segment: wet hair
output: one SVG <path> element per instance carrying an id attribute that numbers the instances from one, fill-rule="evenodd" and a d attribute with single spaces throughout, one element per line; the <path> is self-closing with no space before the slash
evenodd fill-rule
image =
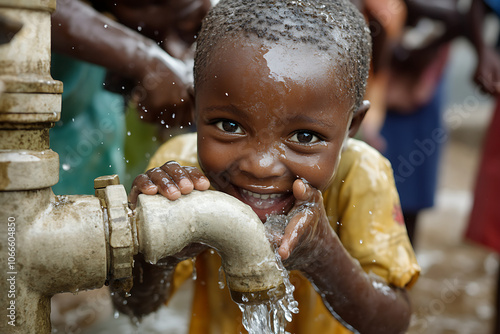
<path id="1" fill-rule="evenodd" d="M 343 80 L 349 87 L 345 87 L 350 95 L 354 97 L 355 110 L 361 105 L 365 91 L 371 56 L 371 42 L 370 33 L 364 18 L 356 7 L 348 0 L 221 0 L 217 5 L 213 7 L 205 18 L 197 42 L 194 69 L 195 85 L 205 79 L 203 75 L 203 70 L 206 66 L 211 53 L 216 50 L 218 44 L 228 38 L 231 39 L 240 34 L 245 37 L 253 35 L 260 39 L 273 42 L 284 41 L 291 41 L 298 44 L 310 45 L 331 56 L 337 67 L 342 67 L 342 76 L 351 80 Z"/>

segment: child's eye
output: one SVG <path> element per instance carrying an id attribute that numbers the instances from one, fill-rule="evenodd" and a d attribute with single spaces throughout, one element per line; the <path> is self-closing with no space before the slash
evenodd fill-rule
<path id="1" fill-rule="evenodd" d="M 290 141 L 302 144 L 311 144 L 320 141 L 320 138 L 312 133 L 307 131 L 299 131 L 301 132 L 296 132 L 290 139 Z"/>
<path id="2" fill-rule="evenodd" d="M 225 132 L 233 133 L 238 134 L 243 134 L 243 131 L 239 125 L 235 122 L 227 120 L 222 120 L 215 123 L 215 125 L 221 130 Z"/>

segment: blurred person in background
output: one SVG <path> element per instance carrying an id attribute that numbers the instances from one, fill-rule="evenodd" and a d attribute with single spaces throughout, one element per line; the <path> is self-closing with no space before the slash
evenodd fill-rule
<path id="1" fill-rule="evenodd" d="M 365 121 L 362 123 L 360 132 L 363 139 L 373 147 L 382 152 L 385 148 L 385 143 L 383 139 L 380 135 L 380 129 L 384 121 L 386 112 L 386 98 L 389 80 L 391 60 L 393 50 L 401 38 L 407 15 L 407 10 L 406 5 L 403 0 L 351 0 L 364 15 L 371 32 L 372 40 L 372 58 L 365 98 L 371 102 L 370 111 L 365 117 Z"/>
<path id="2" fill-rule="evenodd" d="M 410 239 L 414 243 L 417 220 L 421 210 L 432 207 L 434 203 L 441 147 L 448 137 L 442 121 L 442 117 L 444 98 L 444 75 L 449 55 L 451 41 L 458 37 L 467 37 L 473 44 L 480 60 L 482 50 L 479 45 L 482 41 L 482 35 L 474 36 L 473 32 L 476 28 L 471 20 L 473 5 L 464 14 L 458 7 L 457 0 L 406 0 L 407 17 L 402 37 L 392 52 L 386 99 L 387 111 L 383 126 L 380 131 L 381 137 L 377 146 L 393 165 L 397 187 L 400 194 L 404 217 Z M 478 62 L 477 71 L 483 71 L 492 66 L 490 62 Z"/>
<path id="3" fill-rule="evenodd" d="M 466 239 L 487 247 L 495 252 L 500 254 L 500 214 L 498 207 L 500 200 L 500 70 L 500 38 L 497 34 L 497 41 L 496 50 L 488 47 L 480 37 L 482 24 L 486 13 L 493 12 L 500 18 L 500 1 L 482 0 L 474 0 L 470 19 L 477 28 L 471 35 L 478 51 L 478 61 L 480 65 L 474 76 L 475 82 L 486 92 L 494 96 L 496 100 L 491 121 L 483 142 L 483 149 L 475 186 L 473 204 L 465 234 Z M 500 274 L 497 274 L 495 318 L 493 333 L 500 334 Z"/>
<path id="4" fill-rule="evenodd" d="M 66 0 L 57 2 L 57 8 L 52 17 L 52 76 L 64 82 L 64 88 L 61 121 L 51 130 L 52 148 L 60 154 L 61 166 L 60 182 L 53 188 L 56 194 L 93 194 L 93 179 L 98 176 L 110 174 L 124 175 L 126 164 L 124 153 L 124 143 L 126 136 L 125 107 L 129 105 L 137 112 L 134 120 L 142 120 L 155 124 L 147 129 L 150 138 L 156 134 L 159 126 L 186 126 L 190 124 L 191 104 L 188 89 L 192 80 L 192 64 L 190 50 L 203 18 L 210 6 L 210 0 L 156 1 L 95 1 L 98 10 L 79 0 Z"/>

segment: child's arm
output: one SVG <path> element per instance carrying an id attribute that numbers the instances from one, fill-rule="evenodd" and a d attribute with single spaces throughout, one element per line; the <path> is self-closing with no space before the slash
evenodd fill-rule
<path id="1" fill-rule="evenodd" d="M 173 273 L 177 264 L 186 259 L 193 258 L 207 247 L 200 244 L 193 244 L 188 246 L 179 253 L 160 260 L 154 265 L 146 262 L 141 254 L 134 256 L 133 281 L 133 287 L 129 293 L 119 290 L 113 292 L 113 302 L 117 310 L 129 316 L 139 319 L 148 314 L 157 310 L 171 296 Z M 136 204 L 138 195 L 142 193 L 152 195 L 160 193 L 171 200 L 175 200 L 183 194 L 189 194 L 193 189 L 200 190 L 207 190 L 210 185 L 209 181 L 198 168 L 180 166 L 177 162 L 171 161 L 159 167 L 148 170 L 145 174 L 141 174 L 134 180 L 129 198 L 132 208 Z"/>
<path id="2" fill-rule="evenodd" d="M 311 282 L 321 295 L 326 306 L 335 317 L 362 333 L 376 334 L 381 333 L 404 333 L 409 325 L 411 313 L 410 303 L 405 290 L 390 286 L 376 276 L 366 274 L 356 260 L 352 258 L 343 246 L 334 230 L 330 226 L 323 204 L 322 193 L 300 180 L 294 182 L 293 192 L 296 198 L 295 208 L 291 210 L 293 217 L 286 228 L 280 247 L 279 252 L 288 268 L 300 270 Z"/>

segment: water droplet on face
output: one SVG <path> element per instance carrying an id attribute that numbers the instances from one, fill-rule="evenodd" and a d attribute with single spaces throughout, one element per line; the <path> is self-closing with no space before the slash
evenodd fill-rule
<path id="1" fill-rule="evenodd" d="M 114 316 L 114 319 L 118 319 L 120 315 L 119 311 L 115 311 L 114 314 L 113 318 Z"/>
<path id="2" fill-rule="evenodd" d="M 104 28 L 107 29 L 108 27 L 108 25 L 106 24 L 104 24 Z"/>

